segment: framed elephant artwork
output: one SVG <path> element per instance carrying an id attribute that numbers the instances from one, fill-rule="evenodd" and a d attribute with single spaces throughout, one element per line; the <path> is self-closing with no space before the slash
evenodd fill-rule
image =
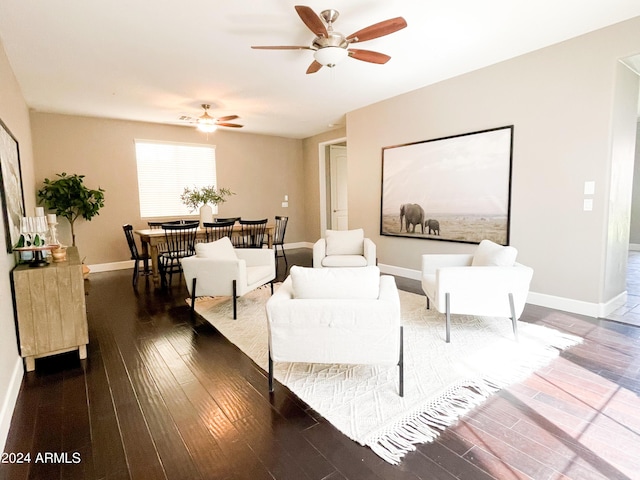
<path id="1" fill-rule="evenodd" d="M 485 238 L 502 245 L 509 245 L 512 155 L 514 126 L 497 128 L 382 148 L 382 178 L 380 234 L 384 235 L 468 243 L 478 243 Z"/>

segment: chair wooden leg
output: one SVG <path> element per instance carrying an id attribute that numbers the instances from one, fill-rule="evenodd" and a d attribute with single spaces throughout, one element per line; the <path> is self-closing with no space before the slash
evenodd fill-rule
<path id="1" fill-rule="evenodd" d="M 429 309 L 430 309 L 430 300 L 428 296 L 426 298 L 426 308 Z"/>
<path id="2" fill-rule="evenodd" d="M 137 260 L 138 259 L 134 260 L 134 268 L 132 282 L 133 287 L 136 287 L 137 285 L 138 276 L 139 272 L 139 264 L 138 266 L 139 261 Z"/>
<path id="3" fill-rule="evenodd" d="M 446 314 L 445 312 L 446 318 L 446 342 L 449 343 L 450 341 L 450 329 L 451 325 L 450 312 L 450 294 L 446 292 L 445 297 L 445 302 Z"/>
<path id="4" fill-rule="evenodd" d="M 269 346 L 268 359 L 268 375 L 269 393 L 273 393 L 274 389 L 273 384 L 273 359 L 272 359 L 270 347 Z"/>
<path id="5" fill-rule="evenodd" d="M 275 294 L 274 293 L 274 288 L 273 281 L 270 282 L 271 291 L 271 295 Z"/>
<path id="6" fill-rule="evenodd" d="M 195 317 L 195 309 L 196 289 L 196 282 L 197 280 L 195 276 L 192 280 L 191 306 L 191 310 L 190 315 L 191 321 L 194 321 Z"/>
<path id="7" fill-rule="evenodd" d="M 236 280 L 233 280 L 232 285 L 233 308 L 233 320 L 237 319 L 237 300 L 236 293 L 237 287 Z"/>
<path id="8" fill-rule="evenodd" d="M 399 362 L 398 364 L 399 368 L 399 396 L 402 397 L 404 396 L 404 363 L 403 340 L 403 328 L 401 325 L 400 330 L 400 339 Z"/>
<path id="9" fill-rule="evenodd" d="M 514 302 L 512 293 L 509 293 L 509 299 L 511 315 L 515 340 L 518 341 L 517 322 L 517 318 L 516 318 Z"/>

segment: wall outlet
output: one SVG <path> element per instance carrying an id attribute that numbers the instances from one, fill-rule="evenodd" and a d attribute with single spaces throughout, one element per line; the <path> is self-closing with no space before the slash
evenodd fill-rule
<path id="1" fill-rule="evenodd" d="M 281 206 L 284 208 L 287 208 L 288 206 L 288 201 L 283 201 L 285 202 L 282 202 Z"/>

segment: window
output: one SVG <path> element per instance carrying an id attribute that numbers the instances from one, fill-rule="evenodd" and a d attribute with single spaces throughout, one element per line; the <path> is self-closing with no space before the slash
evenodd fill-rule
<path id="1" fill-rule="evenodd" d="M 141 217 L 163 217 L 193 215 L 181 201 L 180 197 L 185 187 L 200 187 L 212 185 L 217 186 L 216 177 L 215 147 L 210 145 L 187 144 L 140 140 L 135 141 L 137 165 L 140 212 Z"/>

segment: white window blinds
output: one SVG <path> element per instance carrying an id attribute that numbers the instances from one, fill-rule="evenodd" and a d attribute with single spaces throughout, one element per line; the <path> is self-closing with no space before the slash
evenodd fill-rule
<path id="1" fill-rule="evenodd" d="M 185 144 L 142 140 L 135 140 L 140 208 L 140 217 L 163 217 L 192 215 L 198 212 L 190 212 L 186 206 L 181 202 L 180 197 L 185 187 L 200 187 L 212 185 L 217 186 L 216 177 L 215 147 L 210 145 Z"/>

